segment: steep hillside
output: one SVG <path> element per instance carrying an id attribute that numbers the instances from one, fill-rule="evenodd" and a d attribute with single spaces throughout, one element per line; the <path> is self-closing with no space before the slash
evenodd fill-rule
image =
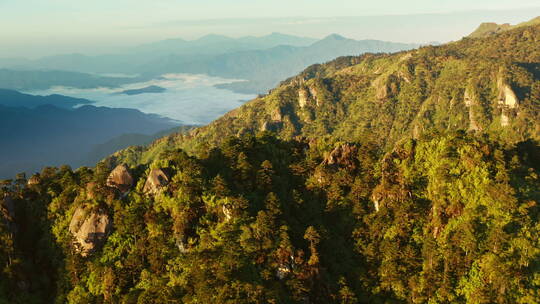
<path id="1" fill-rule="evenodd" d="M 181 148 L 192 151 L 202 146 L 212 146 L 218 144 L 223 138 L 266 131 L 271 131 L 286 139 L 302 136 L 310 138 L 317 138 L 326 136 L 345 141 L 374 141 L 384 150 L 388 149 L 401 139 L 409 137 L 419 138 L 422 134 L 459 130 L 482 134 L 510 143 L 528 139 L 540 139 L 540 51 L 540 26 L 518 28 L 494 37 L 475 39 L 467 38 L 459 42 L 437 47 L 425 47 L 417 50 L 389 55 L 366 55 L 358 57 L 343 57 L 322 65 L 311 66 L 299 75 L 284 82 L 267 96 L 260 97 L 229 113 L 207 126 L 194 130 L 188 135 L 174 135 L 157 141 L 145 150 L 132 150 L 118 153 L 112 158 L 131 163 L 146 162 L 154 155 L 169 148 Z"/>
<path id="2" fill-rule="evenodd" d="M 434 137 L 405 141 L 381 158 L 374 147 L 362 144 L 316 141 L 282 141 L 270 136 L 230 138 L 210 151 L 203 149 L 200 157 L 190 157 L 180 150 L 155 155 L 150 165 L 85 168 L 77 170 L 48 168 L 27 180 L 23 177 L 0 185 L 0 262 L 3 268 L 0 278 L 0 298 L 11 303 L 372 303 L 537 303 L 540 299 L 538 283 L 540 175 L 540 147 L 528 141 L 507 149 L 494 142 L 455 132 Z"/>
<path id="3" fill-rule="evenodd" d="M 345 57 L 313 67 L 286 81 L 268 95 L 252 101 L 207 126 L 160 139 L 147 148 L 137 147 L 122 151 L 92 168 L 49 167 L 27 179 L 22 174 L 0 183 L 0 303 L 332 303 L 473 303 L 477 304 L 540 303 L 540 145 L 540 48 L 540 26 L 518 28 L 490 38 L 468 39 L 452 44 L 392 54 Z M 98 111 L 87 105 L 81 111 Z"/>

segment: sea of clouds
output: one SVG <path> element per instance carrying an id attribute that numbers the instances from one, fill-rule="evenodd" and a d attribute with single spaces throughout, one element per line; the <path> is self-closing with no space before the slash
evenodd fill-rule
<path id="1" fill-rule="evenodd" d="M 183 124 L 206 124 L 256 96 L 236 93 L 228 90 L 217 89 L 214 85 L 234 82 L 238 80 L 220 78 L 196 74 L 165 74 L 160 77 L 144 82 L 131 84 L 116 88 L 79 89 L 64 87 L 55 87 L 45 90 L 26 92 L 35 95 L 42 95 L 59 94 L 74 97 L 83 98 L 94 101 L 93 105 L 117 108 L 134 108 L 146 113 L 158 114 L 178 121 Z M 152 85 L 162 87 L 167 90 L 162 93 L 148 93 L 136 95 L 118 94 L 125 90 L 140 89 Z"/>

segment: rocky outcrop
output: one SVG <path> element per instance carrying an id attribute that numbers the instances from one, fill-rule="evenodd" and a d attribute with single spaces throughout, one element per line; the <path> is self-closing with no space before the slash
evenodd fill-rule
<path id="1" fill-rule="evenodd" d="M 513 90 L 511 86 L 505 83 L 502 76 L 498 79 L 498 88 L 499 92 L 498 97 L 498 103 L 501 109 L 501 115 L 500 122 L 502 127 L 510 126 L 510 114 L 513 110 L 518 108 L 519 102 L 517 96 Z"/>
<path id="2" fill-rule="evenodd" d="M 466 89 L 464 95 L 464 101 L 465 105 L 468 109 L 469 115 L 469 126 L 468 130 L 471 131 L 476 132 L 481 130 L 482 129 L 476 119 L 476 115 L 474 107 L 478 105 L 478 103 L 475 98 L 474 94 L 472 93 L 470 89 Z"/>
<path id="3" fill-rule="evenodd" d="M 132 176 L 129 171 L 127 166 L 123 164 L 116 167 L 110 174 L 107 179 L 106 184 L 109 187 L 119 190 L 121 194 L 125 195 L 130 191 L 133 185 L 134 181 Z"/>
<path id="4" fill-rule="evenodd" d="M 308 104 L 309 100 L 309 92 L 305 89 L 301 88 L 298 92 L 298 102 L 300 107 L 303 108 Z"/>
<path id="5" fill-rule="evenodd" d="M 504 109 L 501 114 L 500 122 L 502 127 L 510 126 L 509 125 L 510 123 L 510 119 L 508 115 Z"/>
<path id="6" fill-rule="evenodd" d="M 34 174 L 27 182 L 27 184 L 28 186 L 35 185 L 39 184 L 41 182 L 40 175 L 38 174 Z"/>
<path id="7" fill-rule="evenodd" d="M 518 99 L 515 93 L 510 86 L 506 84 L 500 83 L 499 86 L 499 95 L 498 99 L 499 101 L 499 105 L 509 107 L 507 108 L 513 109 L 517 108 L 519 103 Z"/>
<path id="8" fill-rule="evenodd" d="M 306 107 L 306 106 L 314 103 L 317 107 L 318 106 L 322 105 L 318 97 L 318 93 L 316 88 L 312 86 L 311 86 L 307 88 L 300 88 L 298 92 L 298 102 L 300 107 L 302 108 Z"/>
<path id="9" fill-rule="evenodd" d="M 352 169 L 354 169 L 358 166 L 357 162 L 358 146 L 356 145 L 346 143 L 339 146 L 334 149 L 324 160 L 322 165 L 335 165 Z"/>
<path id="10" fill-rule="evenodd" d="M 151 169 L 144 186 L 143 191 L 146 194 L 154 195 L 160 192 L 169 182 L 169 178 L 167 174 L 161 169 Z"/>
<path id="11" fill-rule="evenodd" d="M 386 85 L 387 79 L 383 76 L 381 76 L 374 80 L 372 84 L 376 92 L 375 95 L 378 100 L 383 100 L 389 97 L 389 90 L 387 84 Z"/>
<path id="12" fill-rule="evenodd" d="M 178 249 L 181 253 L 185 253 L 189 250 L 187 245 L 183 238 L 177 238 L 175 243 Z"/>
<path id="13" fill-rule="evenodd" d="M 317 106 L 321 106 L 322 103 L 320 99 L 319 100 L 318 92 L 316 88 L 312 86 L 309 87 L 309 92 L 312 98 L 314 99 Z"/>
<path id="14" fill-rule="evenodd" d="M 73 216 L 68 229 L 75 239 L 75 246 L 77 251 L 84 257 L 88 256 L 90 254 L 103 244 L 109 234 L 112 227 L 112 223 L 110 217 L 105 211 L 101 209 L 93 211 L 83 206 L 77 208 Z"/>
<path id="15" fill-rule="evenodd" d="M 278 107 L 273 111 L 271 115 L 271 119 L 276 122 L 281 122 L 283 119 L 283 115 L 281 109 Z"/>
<path id="16" fill-rule="evenodd" d="M 233 217 L 233 211 L 231 207 L 227 205 L 223 205 L 222 207 L 222 211 L 225 218 L 225 221 L 230 221 Z"/>
<path id="17" fill-rule="evenodd" d="M 464 102 L 467 107 L 471 107 L 474 104 L 473 95 L 470 91 L 470 89 L 466 89 L 464 95 Z"/>
<path id="18" fill-rule="evenodd" d="M 276 121 L 271 121 L 273 122 L 264 121 L 260 128 L 260 131 L 269 131 L 276 132 L 280 130 L 283 124 L 282 122 Z"/>
<path id="19" fill-rule="evenodd" d="M 397 76 L 393 75 L 383 75 L 377 78 L 373 81 L 371 85 L 375 90 L 375 97 L 379 100 L 384 100 L 390 98 L 394 96 L 398 93 L 399 80 Z"/>

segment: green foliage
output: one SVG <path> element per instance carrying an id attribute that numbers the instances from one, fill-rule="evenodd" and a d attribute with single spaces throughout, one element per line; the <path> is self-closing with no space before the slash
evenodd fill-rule
<path id="1" fill-rule="evenodd" d="M 44 168 L 36 184 L 25 185 L 22 178 L 1 183 L 0 197 L 11 197 L 16 204 L 14 217 L 3 203 L 0 219 L 0 301 L 15 303 L 477 303 L 540 303 L 540 207 L 540 155 L 538 119 L 538 40 L 540 28 L 530 27 L 504 33 L 495 38 L 468 39 L 441 47 L 428 47 L 409 53 L 342 58 L 328 64 L 311 67 L 270 94 L 248 104 L 204 128 L 161 139 L 146 149 L 129 149 L 92 168 Z M 77 252 L 69 227 L 74 213 L 82 205 L 90 212 L 103 209 L 114 225 L 102 244 L 86 258 Z M 113 163 L 127 161 L 135 184 L 124 196 L 105 184 Z M 154 193 L 143 192 L 151 168 L 167 171 L 168 181 Z M 510 86 L 519 100 L 517 107 L 500 104 L 502 85 Z M 504 113 L 510 125 L 500 124 Z"/>
<path id="2" fill-rule="evenodd" d="M 539 146 L 531 141 L 507 148 L 488 139 L 480 139 L 458 132 L 405 141 L 383 156 L 374 144 L 357 145 L 357 154 L 351 154 L 329 163 L 328 158 L 334 146 L 342 147 L 344 143 L 282 141 L 266 134 L 256 137 L 231 138 L 201 158 L 191 157 L 179 150 L 162 153 L 150 167 L 167 166 L 172 178 L 164 190 L 152 196 L 142 193 L 142 187 L 137 187 L 124 199 L 111 199 L 107 187 L 94 187 L 92 198 L 88 198 L 87 183 L 104 184 L 110 169 L 100 166 L 93 170 L 48 169 L 42 172 L 40 183 L 21 190 L 17 195 L 22 215 L 39 226 L 23 235 L 31 240 L 44 239 L 39 242 L 10 241 L 8 232 L 3 229 L 0 256 L 8 280 L 1 280 L 0 291 L 3 297 L 15 302 L 117 303 L 294 303 L 308 301 L 315 303 L 348 303 L 394 301 L 417 303 L 532 303 L 539 300 L 538 259 L 540 252 L 538 241 L 540 190 Z M 75 251 L 68 227 L 75 207 L 88 202 L 107 209 L 114 223 L 114 230 L 100 250 L 84 259 Z M 13 283 L 23 277 L 44 289 L 32 289 L 28 297 L 11 291 L 23 288 Z M 131 168 L 139 184 L 143 183 L 149 170 Z M 37 264 L 31 255 L 41 256 L 43 265 Z M 50 271 L 42 272 L 35 269 L 44 266 Z M 46 289 L 41 281 L 53 284 Z"/>

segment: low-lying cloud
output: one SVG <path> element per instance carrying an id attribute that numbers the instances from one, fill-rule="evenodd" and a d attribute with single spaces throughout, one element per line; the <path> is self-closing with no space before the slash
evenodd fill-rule
<path id="1" fill-rule="evenodd" d="M 214 85 L 234 82 L 235 80 L 204 75 L 182 74 L 166 74 L 146 82 L 135 83 L 112 89 L 108 88 L 84 89 L 61 87 L 54 87 L 47 90 L 27 92 L 32 94 L 43 95 L 57 94 L 88 99 L 94 101 L 93 105 L 117 108 L 134 108 L 146 113 L 158 114 L 178 121 L 184 124 L 206 124 L 231 110 L 240 106 L 244 101 L 252 99 L 254 95 L 239 94 L 228 90 L 218 89 Z M 123 91 L 144 88 L 150 86 L 157 86 L 167 89 L 162 93 L 148 93 L 136 95 L 118 94 Z"/>

